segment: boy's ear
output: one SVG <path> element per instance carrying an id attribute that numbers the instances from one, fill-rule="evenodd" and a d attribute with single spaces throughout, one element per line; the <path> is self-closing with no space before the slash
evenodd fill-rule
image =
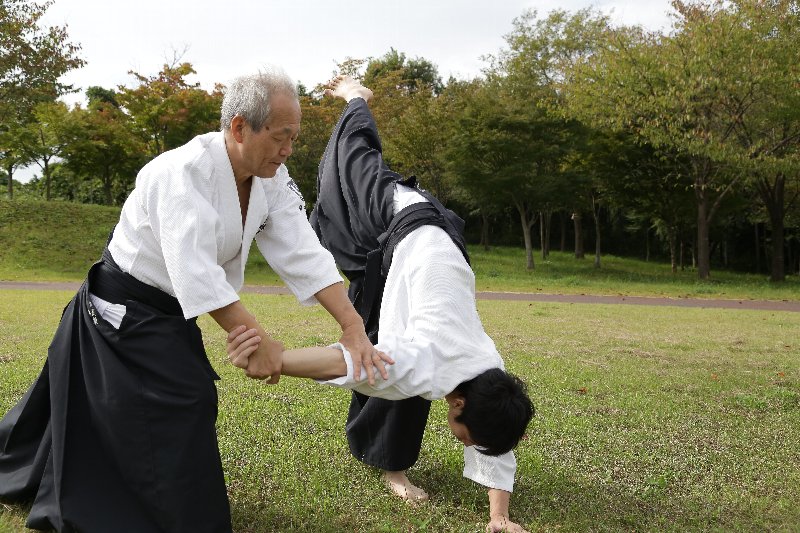
<path id="1" fill-rule="evenodd" d="M 453 402 L 451 405 L 456 408 L 463 410 L 464 407 L 466 402 L 465 398 L 463 396 L 459 395 L 460 396 L 456 396 L 453 400 Z"/>

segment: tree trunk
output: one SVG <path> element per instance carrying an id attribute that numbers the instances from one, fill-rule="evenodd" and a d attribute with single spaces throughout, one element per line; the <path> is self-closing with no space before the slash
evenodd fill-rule
<path id="1" fill-rule="evenodd" d="M 775 177 L 774 187 L 764 178 L 757 180 L 757 189 L 769 215 L 772 236 L 770 281 L 775 282 L 785 281 L 784 231 L 785 209 L 785 176 L 781 173 Z"/>
<path id="2" fill-rule="evenodd" d="M 529 271 L 534 269 L 534 262 L 532 244 L 531 231 L 535 218 L 535 213 L 531 214 L 530 221 L 529 219 L 526 207 L 523 202 L 515 202 L 515 206 L 518 210 L 522 227 L 524 241 L 526 252 L 526 267 Z"/>
<path id="3" fill-rule="evenodd" d="M 539 214 L 539 234 L 540 240 L 541 256 L 543 261 L 547 259 L 546 252 L 545 237 L 544 232 L 545 234 L 544 221 L 544 215 L 542 211 L 539 211 L 538 216 Z"/>
<path id="4" fill-rule="evenodd" d="M 45 181 L 46 193 L 46 201 L 51 201 L 51 179 L 50 172 L 49 163 L 48 159 L 44 159 L 44 164 L 42 168 Z"/>
<path id="5" fill-rule="evenodd" d="M 566 235 L 567 229 L 566 216 L 566 212 L 562 210 L 563 211 L 559 211 L 560 233 L 560 252 L 566 252 Z"/>
<path id="6" fill-rule="evenodd" d="M 550 244 L 551 237 L 552 217 L 552 211 L 546 211 L 545 220 L 544 245 L 546 248 L 545 258 L 549 258 Z"/>
<path id="7" fill-rule="evenodd" d="M 487 214 L 482 210 L 481 211 L 482 226 L 481 231 L 481 239 L 480 244 L 487 252 L 489 249 L 489 218 Z"/>
<path id="8" fill-rule="evenodd" d="M 680 270 L 683 271 L 685 270 L 684 256 L 685 252 L 685 243 L 682 239 L 680 242 Z"/>
<path id="9" fill-rule="evenodd" d="M 9 199 L 13 199 L 13 192 L 14 194 L 13 185 L 13 165 L 7 165 L 6 170 L 8 177 L 8 187 L 7 187 Z"/>
<path id="10" fill-rule="evenodd" d="M 678 266 L 676 260 L 676 250 L 677 230 L 673 227 L 669 227 L 667 231 L 668 235 L 668 240 L 670 256 L 671 270 L 673 274 L 677 273 Z M 683 262 L 682 258 L 683 254 L 683 243 L 681 242 L 680 258 L 681 266 Z"/>
<path id="11" fill-rule="evenodd" d="M 645 244 L 646 248 L 645 261 L 648 262 L 650 261 L 650 247 L 649 232 L 649 228 L 645 227 Z M 671 258 L 674 266 L 674 256 L 673 254 L 674 250 L 671 250 Z"/>
<path id="12" fill-rule="evenodd" d="M 708 216 L 708 194 L 704 188 L 700 187 L 695 188 L 697 196 L 697 255 L 698 277 L 703 280 L 709 279 L 710 275 L 710 245 L 709 234 L 710 226 Z"/>
<path id="13" fill-rule="evenodd" d="M 581 219 L 581 215 L 578 211 L 572 213 L 572 218 L 574 226 L 575 238 L 575 259 L 584 259 L 585 256 L 584 251 L 582 229 Z"/>
<path id="14" fill-rule="evenodd" d="M 772 254 L 770 282 L 781 282 L 785 281 L 785 267 L 784 244 L 784 221 L 782 217 L 771 222 L 772 228 Z"/>
<path id="15" fill-rule="evenodd" d="M 759 226 L 757 222 L 754 225 L 754 234 L 755 240 L 754 244 L 756 267 L 756 273 L 760 273 L 761 271 L 760 259 L 761 255 L 760 251 L 759 234 Z"/>
<path id="16" fill-rule="evenodd" d="M 103 187 L 106 203 L 106 205 L 113 205 L 112 190 L 112 178 L 110 169 L 106 167 L 104 174 L 102 182 L 103 182 Z"/>
<path id="17" fill-rule="evenodd" d="M 595 230 L 595 251 L 594 268 L 600 268 L 601 264 L 601 235 L 599 210 L 600 210 L 599 202 L 596 201 L 594 194 L 592 196 L 592 208 Z"/>

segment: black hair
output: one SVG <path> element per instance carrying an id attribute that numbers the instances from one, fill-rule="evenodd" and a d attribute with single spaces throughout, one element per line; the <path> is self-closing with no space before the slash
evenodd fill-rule
<path id="1" fill-rule="evenodd" d="M 534 413 L 534 407 L 527 393 L 527 387 L 519 378 L 498 368 L 494 368 L 486 371 L 474 378 L 458 385 L 455 390 L 463 396 L 465 401 L 461 414 L 455 418 L 456 422 L 463 423 L 469 431 L 471 440 L 476 443 L 476 449 L 486 455 L 497 456 L 512 450 L 522 437 Z"/>

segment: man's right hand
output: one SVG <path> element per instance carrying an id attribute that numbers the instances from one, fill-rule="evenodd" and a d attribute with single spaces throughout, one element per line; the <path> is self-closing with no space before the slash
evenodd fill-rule
<path id="1" fill-rule="evenodd" d="M 245 370 L 247 376 L 254 379 L 266 379 L 269 384 L 278 383 L 280 377 L 282 362 L 282 355 L 284 348 L 282 344 L 270 338 L 263 340 L 256 329 L 248 329 L 244 326 L 238 326 L 229 332 L 227 339 L 227 350 L 228 356 L 233 365 Z"/>

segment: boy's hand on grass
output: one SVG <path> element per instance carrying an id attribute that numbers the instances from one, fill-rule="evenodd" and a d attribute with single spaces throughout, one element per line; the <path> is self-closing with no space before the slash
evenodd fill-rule
<path id="1" fill-rule="evenodd" d="M 530 533 L 518 524 L 514 523 L 504 516 L 495 516 L 497 517 L 492 517 L 490 522 L 486 527 L 486 533 Z"/>

